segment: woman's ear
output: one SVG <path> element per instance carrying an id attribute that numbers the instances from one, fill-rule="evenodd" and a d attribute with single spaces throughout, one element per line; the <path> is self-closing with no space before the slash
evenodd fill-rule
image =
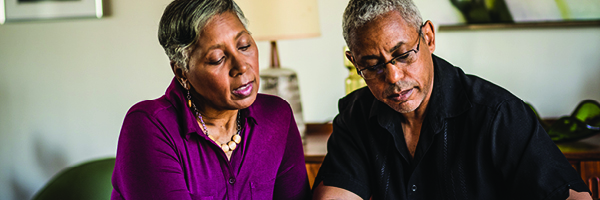
<path id="1" fill-rule="evenodd" d="M 189 89 L 190 86 L 187 80 L 187 78 L 186 74 L 182 68 L 178 66 L 178 65 L 175 61 L 171 61 L 170 64 L 173 72 L 175 76 L 178 81 L 185 89 Z"/>
<path id="2" fill-rule="evenodd" d="M 429 51 L 432 53 L 435 51 L 435 29 L 433 23 L 429 20 L 427 20 L 424 24 L 421 30 L 422 30 L 423 35 L 425 42 L 428 46 Z"/>

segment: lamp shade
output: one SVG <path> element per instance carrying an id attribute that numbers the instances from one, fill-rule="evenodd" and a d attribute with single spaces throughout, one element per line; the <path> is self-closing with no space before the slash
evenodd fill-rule
<path id="1" fill-rule="evenodd" d="M 248 21 L 248 28 L 255 40 L 265 40 L 272 41 L 286 39 L 294 39 L 320 36 L 320 28 L 319 24 L 317 0 L 237 0 L 236 2 L 241 8 Z"/>

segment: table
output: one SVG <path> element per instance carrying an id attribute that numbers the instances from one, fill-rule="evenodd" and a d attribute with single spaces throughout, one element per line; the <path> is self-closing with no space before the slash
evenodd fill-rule
<path id="1" fill-rule="evenodd" d="M 573 142 L 565 143 L 558 143 L 557 145 L 571 164 L 577 171 L 581 177 L 586 183 L 592 192 L 592 197 L 596 199 L 600 198 L 600 193 L 599 195 L 600 187 L 600 135 L 596 135 L 591 137 L 577 141 Z"/>
<path id="2" fill-rule="evenodd" d="M 332 132 L 332 124 L 326 123 L 322 124 L 307 124 L 306 131 L 304 148 L 305 160 L 308 175 L 311 188 L 312 188 L 315 178 L 327 152 L 326 144 L 329 137 Z"/>

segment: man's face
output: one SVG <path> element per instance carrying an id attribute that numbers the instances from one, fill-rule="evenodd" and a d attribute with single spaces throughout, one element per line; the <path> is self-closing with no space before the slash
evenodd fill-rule
<path id="1" fill-rule="evenodd" d="M 398 112 L 403 113 L 411 113 L 418 109 L 424 111 L 432 91 L 434 71 L 431 54 L 435 48 L 433 25 L 428 21 L 421 29 L 424 37 L 419 39 L 419 30 L 412 27 L 405 21 L 397 11 L 390 11 L 367 23 L 354 32 L 350 39 L 352 52 L 347 54 L 359 70 L 371 70 L 371 74 L 375 69 L 366 69 L 374 65 L 389 62 L 382 67 L 376 77 L 365 80 L 370 90 L 377 99 L 385 103 Z M 396 62 L 390 62 L 394 57 Z M 419 45 L 418 52 L 412 51 L 417 49 Z"/>

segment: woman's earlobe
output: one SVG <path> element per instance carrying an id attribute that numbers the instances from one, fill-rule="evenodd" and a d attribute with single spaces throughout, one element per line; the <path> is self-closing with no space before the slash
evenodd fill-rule
<path id="1" fill-rule="evenodd" d="M 182 87 L 186 89 L 187 89 L 187 85 L 185 81 L 186 80 L 180 79 L 179 81 Z"/>
<path id="2" fill-rule="evenodd" d="M 180 79 L 179 80 L 179 81 L 181 85 L 184 89 L 188 90 L 191 88 L 189 87 L 190 85 L 187 80 L 187 79 L 182 78 Z"/>

